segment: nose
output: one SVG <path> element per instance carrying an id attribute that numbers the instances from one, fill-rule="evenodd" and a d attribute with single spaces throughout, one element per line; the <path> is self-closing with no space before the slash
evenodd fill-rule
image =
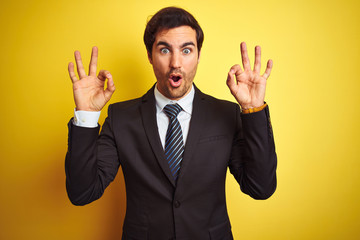
<path id="1" fill-rule="evenodd" d="M 170 63 L 170 67 L 173 68 L 180 68 L 181 66 L 181 55 L 177 52 L 175 50 L 171 56 Z"/>

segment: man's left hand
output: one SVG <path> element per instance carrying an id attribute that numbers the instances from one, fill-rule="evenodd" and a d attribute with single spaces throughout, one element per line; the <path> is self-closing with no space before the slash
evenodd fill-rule
<path id="1" fill-rule="evenodd" d="M 260 76 L 261 62 L 261 50 L 260 46 L 255 46 L 255 57 L 254 68 L 252 71 L 249 59 L 245 42 L 242 42 L 240 45 L 242 58 L 243 70 L 240 65 L 234 65 L 230 70 L 228 74 L 227 80 L 227 84 L 232 94 L 243 109 L 255 108 L 260 107 L 264 104 L 265 93 L 267 78 L 269 77 L 273 64 L 272 60 L 268 60 L 266 69 L 264 74 Z"/>

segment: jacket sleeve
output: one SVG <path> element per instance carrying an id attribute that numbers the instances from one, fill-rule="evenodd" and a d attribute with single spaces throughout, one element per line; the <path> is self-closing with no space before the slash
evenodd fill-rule
<path id="1" fill-rule="evenodd" d="M 72 124 L 72 118 L 68 124 L 68 149 L 65 160 L 66 186 L 69 199 L 75 205 L 85 205 L 101 197 L 106 187 L 112 182 L 116 175 L 120 164 L 119 163 L 112 127 L 111 108 L 111 104 L 108 111 L 108 115 L 102 128 L 100 135 L 99 134 L 100 126 L 93 128 L 78 127 Z"/>
<path id="2" fill-rule="evenodd" d="M 270 118 L 268 106 L 261 111 L 249 114 L 240 114 L 240 110 L 237 106 L 237 128 L 233 143 L 229 166 L 230 171 L 238 182 L 242 191 L 255 199 L 267 199 L 274 193 L 277 184 L 276 175 L 277 158 L 275 148 L 273 133 Z"/>

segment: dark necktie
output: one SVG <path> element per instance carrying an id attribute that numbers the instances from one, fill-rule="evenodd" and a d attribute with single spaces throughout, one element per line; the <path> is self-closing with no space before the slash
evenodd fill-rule
<path id="1" fill-rule="evenodd" d="M 169 104 L 164 107 L 164 111 L 169 118 L 169 124 L 166 136 L 165 143 L 165 156 L 167 160 L 172 174 L 175 180 L 176 180 L 179 174 L 180 166 L 183 156 L 184 148 L 183 137 L 181 127 L 179 122 L 177 118 L 178 115 L 182 110 L 181 106 L 177 104 Z"/>

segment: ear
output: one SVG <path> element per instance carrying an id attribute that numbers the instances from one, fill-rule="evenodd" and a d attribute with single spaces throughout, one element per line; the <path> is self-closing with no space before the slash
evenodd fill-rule
<path id="1" fill-rule="evenodd" d="M 200 62 L 201 50 L 198 52 L 198 64 Z"/>
<path id="2" fill-rule="evenodd" d="M 148 61 L 149 59 L 150 64 L 152 64 L 152 58 L 149 52 L 147 50 Z"/>

